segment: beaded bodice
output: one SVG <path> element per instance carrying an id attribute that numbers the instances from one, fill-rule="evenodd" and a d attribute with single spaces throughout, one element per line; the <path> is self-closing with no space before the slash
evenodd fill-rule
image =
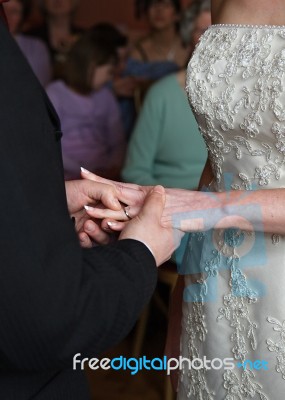
<path id="1" fill-rule="evenodd" d="M 209 155 L 217 186 L 217 190 L 224 190 L 224 185 L 222 176 L 230 171 L 232 175 L 231 189 L 244 189 L 285 187 L 285 80 L 285 26 L 217 25 L 212 25 L 201 38 L 188 65 L 186 89 L 201 132 L 208 147 Z"/>
<path id="2" fill-rule="evenodd" d="M 285 274 L 284 262 L 285 236 L 261 232 L 258 226 L 248 233 L 235 228 L 210 230 L 190 234 L 181 269 L 184 276 L 185 288 L 183 295 L 182 315 L 181 354 L 190 360 L 206 358 L 210 360 L 231 358 L 235 365 L 233 369 L 203 367 L 199 369 L 183 366 L 178 391 L 178 400 L 278 400 L 284 397 L 285 385 L 285 294 L 284 290 Z M 201 132 L 207 145 L 214 176 L 214 184 L 209 191 L 248 190 L 285 187 L 285 26 L 212 25 L 202 36 L 188 65 L 186 90 Z M 252 213 L 260 212 L 258 204 L 231 210 L 251 222 Z M 246 364 L 252 360 L 262 360 L 268 363 L 268 370 L 254 369 Z M 211 211 L 205 210 L 204 215 L 205 220 Z"/>

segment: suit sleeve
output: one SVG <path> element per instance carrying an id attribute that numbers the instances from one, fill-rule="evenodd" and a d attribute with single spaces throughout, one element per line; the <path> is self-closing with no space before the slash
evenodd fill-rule
<path id="1" fill-rule="evenodd" d="M 156 283 L 156 269 L 153 257 L 149 251 L 142 243 L 132 240 L 121 241 L 112 245 L 85 250 L 81 249 L 68 214 L 63 176 L 59 137 L 59 121 L 42 88 L 11 37 L 0 20 L 0 138 L 1 195 L 0 200 L 0 322 L 0 368 L 7 370 L 37 371 L 72 366 L 72 358 L 77 353 L 90 357 L 95 356 L 123 338 L 131 328 L 143 307 L 150 298 Z"/>

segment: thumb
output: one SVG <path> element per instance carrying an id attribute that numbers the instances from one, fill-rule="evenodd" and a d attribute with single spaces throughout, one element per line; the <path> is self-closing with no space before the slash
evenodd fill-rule
<path id="1" fill-rule="evenodd" d="M 149 216 L 152 218 L 156 219 L 160 223 L 165 203 L 165 190 L 163 186 L 158 185 L 153 188 L 147 196 L 144 202 L 144 204 L 140 213 L 140 216 L 143 217 Z"/>

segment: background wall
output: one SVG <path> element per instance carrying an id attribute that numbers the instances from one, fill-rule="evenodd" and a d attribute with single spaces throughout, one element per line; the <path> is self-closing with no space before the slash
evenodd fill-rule
<path id="1" fill-rule="evenodd" d="M 77 14 L 77 22 L 84 26 L 89 26 L 97 22 L 103 21 L 110 22 L 124 26 L 125 26 L 131 29 L 144 28 L 145 24 L 143 21 L 135 19 L 134 14 L 135 13 L 134 6 L 134 0 L 80 0 L 80 3 Z"/>
<path id="2" fill-rule="evenodd" d="M 144 28 L 145 24 L 143 21 L 135 19 L 134 15 L 135 13 L 134 6 L 135 0 L 80 0 L 80 4 L 77 15 L 77 19 L 81 24 L 85 26 L 89 26 L 96 22 L 103 21 L 112 22 L 116 24 L 124 25 L 130 28 L 131 30 L 139 28 Z M 185 5 L 189 3 L 189 0 L 181 0 L 182 4 Z"/>
<path id="3" fill-rule="evenodd" d="M 144 20 L 137 20 L 135 17 L 135 10 L 134 6 L 135 0 L 79 0 L 79 6 L 76 15 L 76 23 L 83 27 L 88 27 L 98 22 L 110 22 L 132 32 L 138 31 L 144 31 L 146 28 L 146 24 Z M 37 0 L 34 0 L 35 9 L 31 19 L 31 25 L 39 24 L 41 20 L 37 7 Z M 190 0 L 181 0 L 181 2 L 184 6 L 189 4 Z"/>

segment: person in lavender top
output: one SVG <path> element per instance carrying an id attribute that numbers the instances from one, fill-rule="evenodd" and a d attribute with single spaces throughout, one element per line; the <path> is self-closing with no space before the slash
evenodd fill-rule
<path id="1" fill-rule="evenodd" d="M 31 9 L 31 4 L 30 0 L 10 0 L 9 2 L 4 4 L 6 14 L 10 31 L 18 44 L 22 52 L 25 56 L 37 77 L 43 86 L 46 86 L 51 80 L 51 76 L 52 74 L 50 58 L 47 48 L 41 40 L 21 33 L 22 27 Z"/>
<path id="2" fill-rule="evenodd" d="M 101 43 L 93 32 L 86 32 L 73 47 L 68 55 L 64 78 L 51 83 L 47 88 L 47 93 L 60 117 L 63 132 L 62 147 L 64 170 L 66 180 L 79 178 L 81 166 L 91 171 L 113 179 L 119 176 L 124 161 L 125 151 L 125 135 L 123 131 L 119 107 L 113 94 L 106 84 L 112 77 L 112 72 L 117 59 L 116 50 L 113 46 Z"/>

